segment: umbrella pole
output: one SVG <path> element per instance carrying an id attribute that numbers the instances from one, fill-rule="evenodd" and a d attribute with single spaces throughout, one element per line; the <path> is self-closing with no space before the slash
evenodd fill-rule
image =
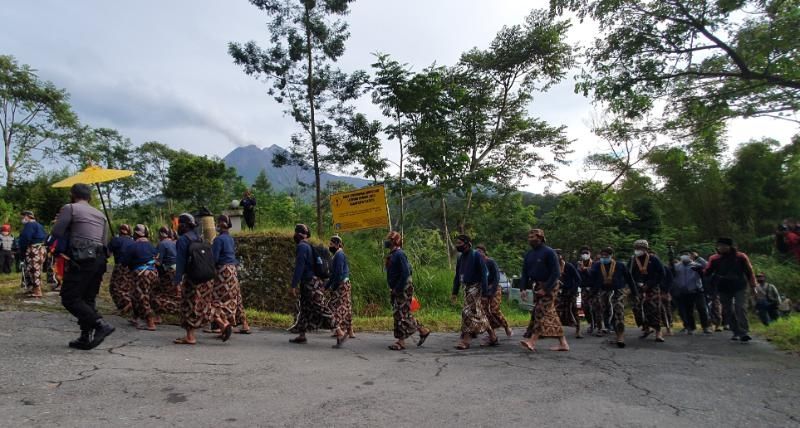
<path id="1" fill-rule="evenodd" d="M 97 188 L 98 192 L 101 202 L 107 221 L 109 229 L 112 235 L 113 235 L 113 229 L 108 211 L 108 210 L 105 203 L 102 191 L 99 185 L 99 183 L 95 183 Z"/>

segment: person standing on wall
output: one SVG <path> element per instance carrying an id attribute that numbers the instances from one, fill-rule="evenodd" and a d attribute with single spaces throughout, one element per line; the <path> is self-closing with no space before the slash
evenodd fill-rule
<path id="1" fill-rule="evenodd" d="M 255 226 L 255 222 L 256 216 L 255 214 L 256 200 L 252 193 L 253 192 L 249 189 L 245 191 L 245 192 L 241 201 L 240 200 L 240 205 L 243 209 L 243 215 L 247 229 L 253 230 Z"/>

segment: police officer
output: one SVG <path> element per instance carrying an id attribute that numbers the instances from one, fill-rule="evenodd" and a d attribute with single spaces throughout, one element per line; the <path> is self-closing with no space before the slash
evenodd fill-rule
<path id="1" fill-rule="evenodd" d="M 108 254 L 106 245 L 108 227 L 106 219 L 100 211 L 88 204 L 91 199 L 91 188 L 85 184 L 74 184 L 71 189 L 71 203 L 62 207 L 52 233 L 57 239 L 66 241 L 69 260 L 66 266 L 61 294 L 62 305 L 77 318 L 81 331 L 80 337 L 70 342 L 69 346 L 77 349 L 88 350 L 96 347 L 116 329 L 105 321 L 97 311 L 95 302 L 106 268 Z"/>

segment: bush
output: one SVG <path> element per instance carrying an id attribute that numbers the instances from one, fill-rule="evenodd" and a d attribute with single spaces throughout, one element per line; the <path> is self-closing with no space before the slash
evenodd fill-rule
<path id="1" fill-rule="evenodd" d="M 782 296 L 788 297 L 793 301 L 800 301 L 800 267 L 795 260 L 761 255 L 752 255 L 751 261 L 756 272 L 764 272 L 767 277 L 767 281 L 774 284 L 778 289 Z"/>

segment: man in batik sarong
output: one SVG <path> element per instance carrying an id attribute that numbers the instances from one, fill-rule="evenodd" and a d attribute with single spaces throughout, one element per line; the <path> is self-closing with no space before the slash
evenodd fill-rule
<path id="1" fill-rule="evenodd" d="M 456 304 L 460 288 L 464 287 L 464 301 L 462 309 L 462 317 L 460 341 L 455 347 L 461 351 L 469 348 L 472 337 L 485 332 L 489 334 L 488 346 L 497 346 L 499 343 L 493 329 L 490 326 L 481 301 L 482 297 L 488 295 L 488 269 L 482 256 L 472 248 L 472 242 L 470 237 L 466 235 L 461 235 L 456 238 L 456 248 L 461 254 L 457 262 L 452 291 L 451 301 Z"/>

